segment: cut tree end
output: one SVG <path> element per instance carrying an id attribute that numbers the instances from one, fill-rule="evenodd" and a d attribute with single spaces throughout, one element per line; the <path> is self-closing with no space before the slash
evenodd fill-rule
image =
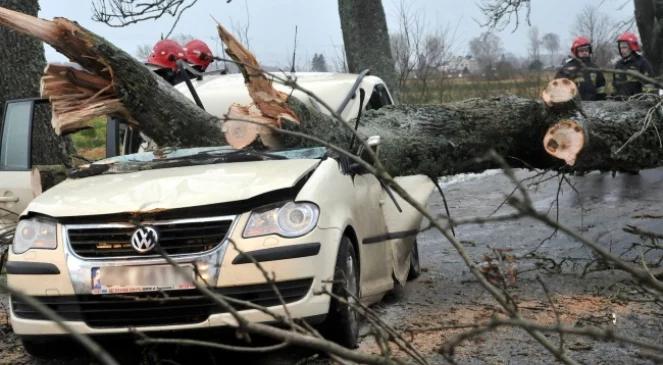
<path id="1" fill-rule="evenodd" d="M 563 105 L 574 100 L 578 94 L 577 88 L 574 82 L 566 78 L 561 78 L 557 79 L 551 80 L 543 91 L 541 97 L 547 107 L 555 107 L 559 105 Z"/>
<path id="2" fill-rule="evenodd" d="M 581 125 L 577 122 L 573 120 L 567 119 L 559 122 L 550 127 L 545 134 L 543 141 L 544 148 L 549 155 L 564 160 L 568 165 L 573 166 L 580 152 L 583 148 L 585 143 L 585 134 Z"/>

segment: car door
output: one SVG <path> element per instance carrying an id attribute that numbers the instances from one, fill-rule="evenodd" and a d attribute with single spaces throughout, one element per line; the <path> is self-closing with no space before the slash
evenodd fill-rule
<path id="1" fill-rule="evenodd" d="M 33 170 L 31 164 L 31 150 L 32 116 L 36 100 L 31 99 L 6 102 L 3 118 L 0 124 L 0 227 L 5 226 L 14 222 L 32 199 L 41 193 L 41 184 L 38 172 Z"/>
<path id="2" fill-rule="evenodd" d="M 393 284 L 391 277 L 392 272 L 389 246 L 385 236 L 386 228 L 384 218 L 381 212 L 381 187 L 377 178 L 371 173 L 358 174 L 353 177 L 355 193 L 355 215 L 362 240 L 360 247 L 362 297 L 367 298 L 375 295 L 379 295 L 392 288 Z"/>

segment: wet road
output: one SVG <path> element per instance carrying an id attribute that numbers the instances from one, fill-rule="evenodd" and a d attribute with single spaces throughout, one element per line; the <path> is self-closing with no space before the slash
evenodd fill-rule
<path id="1" fill-rule="evenodd" d="M 546 323 L 554 323 L 554 315 L 535 276 L 540 275 L 548 287 L 565 323 L 572 325 L 587 323 L 598 325 L 610 325 L 613 312 L 616 317 L 615 329 L 621 333 L 663 343 L 663 309 L 620 300 L 620 291 L 632 291 L 631 287 L 619 283 L 627 276 L 620 272 L 604 271 L 589 274 L 584 277 L 577 275 L 595 258 L 588 248 L 560 233 L 549 239 L 552 229 L 530 218 L 505 223 L 465 226 L 456 228 L 457 236 L 472 259 L 479 262 L 494 249 L 512 250 L 509 254 L 521 256 L 537 247 L 536 255 L 546 259 L 517 260 L 517 268 L 520 273 L 511 293 L 524 309 L 524 316 Z M 426 328 L 476 322 L 489 319 L 495 311 L 495 303 L 473 278 L 455 250 L 439 233 L 430 231 L 418 236 L 425 274 L 401 291 L 375 307 L 377 311 L 393 325 L 406 334 L 410 328 L 413 341 L 426 354 L 432 363 L 446 363 L 437 352 L 441 344 L 460 331 L 454 330 L 425 331 Z M 623 231 L 625 225 L 634 225 L 646 230 L 663 233 L 663 169 L 641 171 L 639 175 L 599 173 L 568 177 L 570 184 L 563 183 L 559 195 L 559 221 L 618 254 L 627 250 L 637 238 Z M 522 330 L 504 329 L 490 334 L 457 349 L 456 358 L 460 363 L 481 364 L 507 364 L 554 363 L 552 357 Z M 490 173 L 447 185 L 445 191 L 452 217 L 461 218 L 490 215 L 504 200 L 505 195 L 511 193 L 513 186 L 501 172 Z M 573 338 L 566 341 L 572 358 L 587 363 L 651 363 L 638 350 L 609 343 L 596 343 L 580 338 Z M 549 211 L 551 216 L 556 216 L 559 179 L 551 174 L 527 182 L 533 203 L 538 210 Z M 561 273 L 551 274 L 537 268 L 550 265 L 548 258 L 562 263 Z M 442 199 L 436 195 L 429 202 L 430 210 L 443 212 Z M 659 250 L 648 255 L 654 261 L 662 257 L 663 251 Z M 514 211 L 506 206 L 494 214 L 507 214 Z M 519 170 L 517 176 L 521 179 L 534 174 Z M 367 338 L 364 349 L 373 349 L 372 342 Z M 640 251 L 636 250 L 630 256 L 637 256 Z M 556 335 L 550 339 L 557 344 Z"/>

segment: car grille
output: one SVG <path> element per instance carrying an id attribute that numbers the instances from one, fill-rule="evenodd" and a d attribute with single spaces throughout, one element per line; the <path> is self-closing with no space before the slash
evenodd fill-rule
<path id="1" fill-rule="evenodd" d="M 212 314 L 226 312 L 211 299 L 203 295 L 197 290 L 179 290 L 175 291 L 127 294 L 59 296 L 40 296 L 34 297 L 54 311 L 64 319 L 70 321 L 84 321 L 88 326 L 98 328 L 137 326 L 189 324 L 203 322 Z M 276 306 L 281 304 L 271 284 L 257 284 L 251 285 L 220 288 L 212 288 L 214 292 L 239 300 L 246 301 L 264 307 Z M 275 282 L 286 304 L 301 300 L 309 292 L 313 278 Z M 20 318 L 40 320 L 46 320 L 46 317 L 16 297 L 11 297 L 13 313 Z M 235 304 L 234 308 L 238 310 L 248 309 L 245 305 Z"/>
<path id="2" fill-rule="evenodd" d="M 189 254 L 204 252 L 212 249 L 221 244 L 229 231 L 233 217 L 209 218 L 167 221 L 145 222 L 142 225 L 154 227 L 159 233 L 159 245 L 168 255 Z M 71 249 L 78 255 L 85 258 L 104 258 L 137 256 L 141 257 L 158 256 L 157 252 L 151 252 L 144 254 L 140 254 L 133 249 L 131 243 L 131 237 L 136 229 L 135 225 L 127 223 L 105 224 L 67 225 L 66 230 Z"/>

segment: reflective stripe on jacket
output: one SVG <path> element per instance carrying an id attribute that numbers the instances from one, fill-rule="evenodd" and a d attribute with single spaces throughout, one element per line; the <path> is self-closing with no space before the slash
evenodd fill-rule
<path id="1" fill-rule="evenodd" d="M 555 78 L 567 78 L 575 82 L 582 100 L 604 100 L 606 92 L 605 86 L 606 82 L 603 73 L 599 71 L 591 71 L 583 69 L 583 65 L 590 68 L 598 68 L 595 64 L 590 61 L 581 63 L 580 60 L 573 58 L 568 58 L 558 71 Z"/>

